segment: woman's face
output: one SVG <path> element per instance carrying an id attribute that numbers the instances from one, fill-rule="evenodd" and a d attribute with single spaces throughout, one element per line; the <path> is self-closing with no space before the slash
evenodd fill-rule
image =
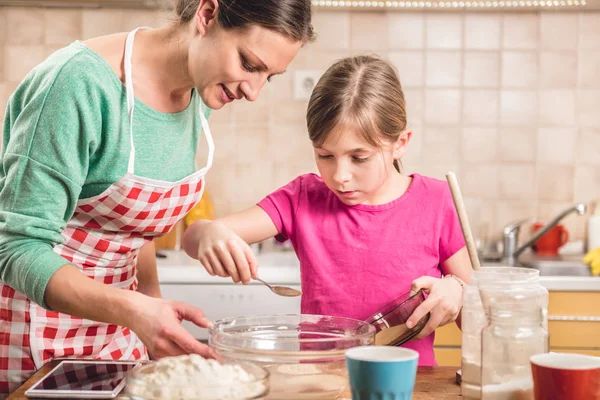
<path id="1" fill-rule="evenodd" d="M 242 31 L 238 30 L 224 30 L 212 19 L 206 28 L 204 35 L 200 35 L 193 40 L 189 48 L 188 69 L 195 86 L 203 101 L 209 107 L 216 110 L 233 101 L 245 98 L 250 101 L 255 101 L 266 82 L 276 75 L 283 73 L 302 46 L 302 42 L 290 39 L 283 35 L 259 26 L 252 26 Z"/>

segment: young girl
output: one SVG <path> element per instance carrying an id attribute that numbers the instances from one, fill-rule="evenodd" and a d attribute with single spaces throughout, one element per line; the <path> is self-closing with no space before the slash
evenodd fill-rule
<path id="1" fill-rule="evenodd" d="M 301 313 L 341 316 L 364 320 L 389 302 L 409 291 L 426 290 L 428 299 L 415 311 L 407 323 L 410 328 L 431 310 L 431 318 L 416 340 L 404 345 L 419 351 L 419 365 L 436 365 L 433 351 L 434 329 L 457 319 L 461 308 L 462 285 L 469 280 L 471 267 L 448 186 L 445 182 L 415 174 L 407 176 L 401 174 L 400 161 L 406 152 L 412 132 L 406 128 L 405 101 L 400 82 L 394 69 L 388 62 L 369 56 L 358 56 L 338 61 L 325 72 L 312 93 L 307 112 L 307 126 L 320 176 L 313 174 L 302 175 L 265 198 L 249 210 L 215 221 L 198 221 L 187 230 L 183 239 L 186 253 L 199 260 L 211 275 L 230 276 L 236 282 L 246 283 L 257 274 L 257 263 L 248 245 L 275 236 L 279 239 L 290 239 L 300 261 L 303 296 L 301 306 Z"/>

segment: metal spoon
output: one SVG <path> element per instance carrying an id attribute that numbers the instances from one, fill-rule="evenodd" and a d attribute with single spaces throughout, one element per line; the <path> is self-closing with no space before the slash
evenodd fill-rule
<path id="1" fill-rule="evenodd" d="M 253 279 L 262 283 L 266 286 L 274 293 L 280 296 L 290 297 L 294 297 L 301 296 L 302 292 L 298 290 L 289 287 L 283 286 L 273 286 L 267 283 L 261 279 L 259 278 L 254 277 L 251 279 Z"/>

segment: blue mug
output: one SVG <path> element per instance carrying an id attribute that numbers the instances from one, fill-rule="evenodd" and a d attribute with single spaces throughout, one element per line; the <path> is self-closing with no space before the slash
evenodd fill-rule
<path id="1" fill-rule="evenodd" d="M 411 349 L 387 346 L 364 346 L 350 349 L 345 354 L 353 400 L 411 400 L 414 388 L 418 363 L 419 353 Z"/>

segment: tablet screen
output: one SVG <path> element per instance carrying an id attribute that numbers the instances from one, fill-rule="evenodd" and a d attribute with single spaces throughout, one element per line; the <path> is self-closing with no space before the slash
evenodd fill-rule
<path id="1" fill-rule="evenodd" d="M 111 392 L 117 388 L 124 380 L 129 372 L 137 365 L 137 362 L 119 362 L 101 361 L 97 362 L 85 361 L 72 361 L 64 361 L 40 382 L 33 387 L 32 390 L 53 391 L 74 391 Z"/>

